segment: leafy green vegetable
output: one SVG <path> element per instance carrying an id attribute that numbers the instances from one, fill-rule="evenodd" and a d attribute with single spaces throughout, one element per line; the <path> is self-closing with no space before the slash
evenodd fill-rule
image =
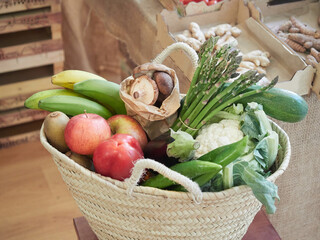
<path id="1" fill-rule="evenodd" d="M 276 159 L 279 147 L 279 137 L 277 133 L 272 130 L 271 124 L 267 116 L 263 110 L 262 105 L 255 103 L 248 103 L 245 114 L 243 123 L 241 129 L 245 135 L 250 136 L 251 139 L 256 142 L 256 146 L 254 150 L 254 156 L 257 161 L 262 166 L 264 170 L 268 170 L 273 164 Z"/>
<path id="2" fill-rule="evenodd" d="M 241 129 L 245 134 L 258 141 L 260 141 L 265 135 L 267 131 L 268 130 L 272 130 L 271 126 L 268 119 L 266 115 L 263 111 L 263 109 L 262 105 L 260 105 L 254 102 L 250 103 L 249 102 L 246 108 L 245 107 L 245 112 L 244 121 L 241 127 Z"/>
<path id="3" fill-rule="evenodd" d="M 241 115 L 244 111 L 244 108 L 242 104 L 238 103 L 239 104 L 233 104 L 230 106 L 224 109 L 224 111 L 228 112 L 229 113 L 237 115 Z"/>
<path id="4" fill-rule="evenodd" d="M 247 161 L 239 161 L 234 163 L 233 168 L 234 184 L 235 186 L 242 185 L 246 184 L 252 189 L 253 193 L 258 200 L 265 206 L 268 214 L 273 214 L 276 210 L 275 203 L 275 199 L 281 200 L 280 199 L 277 192 L 278 188 L 275 184 L 265 179 L 265 177 L 261 175 L 252 169 Z"/>
<path id="5" fill-rule="evenodd" d="M 260 134 L 261 136 L 265 136 L 268 132 L 272 131 L 272 128 L 269 120 L 267 116 L 263 110 L 261 105 L 257 105 L 260 106 L 261 106 L 261 109 L 257 110 L 254 111 L 256 117 L 260 124 L 259 123 L 260 129 Z"/>
<path id="6" fill-rule="evenodd" d="M 256 160 L 260 163 L 265 170 L 268 170 L 273 164 L 277 156 L 279 143 L 279 138 L 277 133 L 273 131 L 271 131 L 267 133 L 269 134 L 269 135 L 263 138 L 257 145 L 254 151 L 254 155 Z"/>
<path id="7" fill-rule="evenodd" d="M 260 138 L 260 134 L 259 127 L 260 125 L 258 120 L 252 112 L 247 112 L 244 117 L 244 122 L 241 127 L 241 131 L 246 135 L 251 137 L 253 139 L 257 140 Z"/>
<path id="8" fill-rule="evenodd" d="M 266 208 L 268 213 L 274 213 L 276 209 L 275 204 L 275 199 L 279 199 L 277 186 L 273 183 L 265 179 L 271 173 L 267 171 L 273 164 L 278 152 L 279 140 L 278 134 L 272 130 L 271 124 L 267 116 L 264 112 L 262 106 L 256 103 L 249 103 L 246 108 L 243 114 L 240 110 L 238 113 L 243 122 L 241 128 L 245 135 L 246 140 L 243 139 L 235 143 L 218 148 L 200 157 L 208 161 L 210 158 L 215 159 L 221 159 L 217 162 L 225 168 L 209 182 L 202 186 L 202 191 L 210 191 L 214 192 L 223 190 L 234 186 L 247 185 L 252 189 L 253 193 L 256 197 Z M 231 149 L 235 150 L 236 144 L 238 147 L 242 146 L 242 154 L 237 156 L 233 161 L 229 161 L 224 164 L 221 160 L 227 152 L 230 154 Z M 232 106 L 224 110 L 228 114 L 236 109 Z M 246 143 L 244 148 L 244 142 Z"/>
<path id="9" fill-rule="evenodd" d="M 265 176 L 264 170 L 261 165 L 260 165 L 258 161 L 256 161 L 254 154 L 254 153 L 253 149 L 250 153 L 237 159 L 239 161 L 244 161 L 248 162 L 250 168 L 255 171 L 259 173 L 264 176 Z"/>
<path id="10" fill-rule="evenodd" d="M 181 162 L 187 161 L 192 159 L 194 157 L 196 149 L 198 149 L 200 145 L 197 141 L 195 141 L 191 135 L 187 133 L 180 130 L 176 132 L 171 129 L 170 132 L 171 137 L 175 140 L 169 144 L 168 143 L 167 150 L 166 149 L 168 157 L 173 157 L 177 158 Z"/>

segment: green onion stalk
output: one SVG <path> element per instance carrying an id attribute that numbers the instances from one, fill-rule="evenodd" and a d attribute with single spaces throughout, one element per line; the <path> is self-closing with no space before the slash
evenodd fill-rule
<path id="1" fill-rule="evenodd" d="M 248 91 L 246 89 L 259 81 L 264 75 L 254 70 L 250 70 L 238 76 L 236 71 L 239 66 L 242 59 L 237 50 L 226 44 L 218 50 L 213 51 L 219 37 L 210 37 L 202 46 L 199 52 L 199 59 L 198 66 L 194 74 L 188 91 L 178 117 L 171 128 L 175 131 L 181 130 L 186 132 L 195 137 L 202 126 L 208 123 L 220 111 L 245 97 L 251 96 L 270 89 L 277 83 L 278 77 L 272 80 L 270 84 L 261 88 Z M 236 77 L 237 77 L 233 82 L 226 87 L 225 86 L 229 79 Z"/>

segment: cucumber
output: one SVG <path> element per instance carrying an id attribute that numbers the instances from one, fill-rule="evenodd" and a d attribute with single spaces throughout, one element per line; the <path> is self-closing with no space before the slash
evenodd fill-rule
<path id="1" fill-rule="evenodd" d="M 308 105 L 306 101 L 299 95 L 293 92 L 286 90 L 278 88 L 273 88 L 269 90 L 238 100 L 237 103 L 241 103 L 245 106 L 250 102 L 256 102 L 262 105 L 264 110 L 267 115 L 273 118 L 281 121 L 294 123 L 303 120 L 306 116 L 308 112 Z M 245 90 L 246 92 L 252 90 L 259 88 L 259 86 L 252 86 Z"/>

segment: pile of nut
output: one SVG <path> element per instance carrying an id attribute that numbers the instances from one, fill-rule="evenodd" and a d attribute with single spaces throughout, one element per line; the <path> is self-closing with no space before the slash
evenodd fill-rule
<path id="1" fill-rule="evenodd" d="M 235 26 L 226 23 L 217 25 L 210 28 L 206 31 L 202 31 L 199 25 L 195 22 L 191 22 L 188 29 L 179 34 L 176 35 L 175 38 L 178 42 L 184 42 L 191 46 L 195 51 L 199 51 L 203 43 L 212 36 L 220 36 L 214 49 L 220 49 L 223 45 L 228 44 L 236 49 L 238 46 L 238 42 L 236 38 L 240 36 L 241 32 L 241 29 Z M 266 74 L 266 69 L 270 64 L 270 56 L 269 52 L 265 52 L 260 50 L 256 50 L 246 53 L 241 53 L 242 57 L 242 61 L 239 66 L 237 72 L 241 74 L 249 70 L 255 70 L 260 73 Z M 265 77 L 259 81 L 257 85 L 267 85 L 270 81 Z"/>
<path id="2" fill-rule="evenodd" d="M 238 42 L 236 39 L 241 33 L 241 29 L 235 26 L 228 24 L 220 24 L 216 26 L 209 28 L 207 32 L 202 31 L 199 25 L 195 22 L 191 22 L 188 29 L 187 29 L 181 33 L 176 35 L 175 38 L 178 42 L 184 42 L 191 46 L 195 51 L 199 51 L 203 43 L 212 36 L 218 36 L 220 37 L 217 43 L 215 48 L 218 49 L 225 44 L 229 44 L 234 47 L 238 47 Z"/>

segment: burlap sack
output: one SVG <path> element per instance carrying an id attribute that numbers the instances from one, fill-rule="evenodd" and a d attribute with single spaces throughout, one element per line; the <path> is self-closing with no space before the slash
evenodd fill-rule
<path id="1" fill-rule="evenodd" d="M 153 105 L 149 105 L 135 99 L 129 94 L 131 86 L 135 79 L 134 76 L 130 76 L 120 83 L 120 98 L 124 101 L 127 111 L 127 115 L 131 116 L 137 120 L 142 126 L 148 135 L 150 139 L 153 139 L 165 132 L 169 130 L 169 128 L 177 118 L 177 111 L 180 106 L 180 98 L 179 83 L 178 78 L 174 70 L 165 66 L 165 65 L 157 63 L 151 63 L 147 64 L 144 64 L 138 67 L 141 69 L 140 73 L 152 75 L 153 71 L 162 71 L 168 73 L 171 77 L 173 79 L 174 87 L 169 97 L 166 98 L 159 107 Z"/>

